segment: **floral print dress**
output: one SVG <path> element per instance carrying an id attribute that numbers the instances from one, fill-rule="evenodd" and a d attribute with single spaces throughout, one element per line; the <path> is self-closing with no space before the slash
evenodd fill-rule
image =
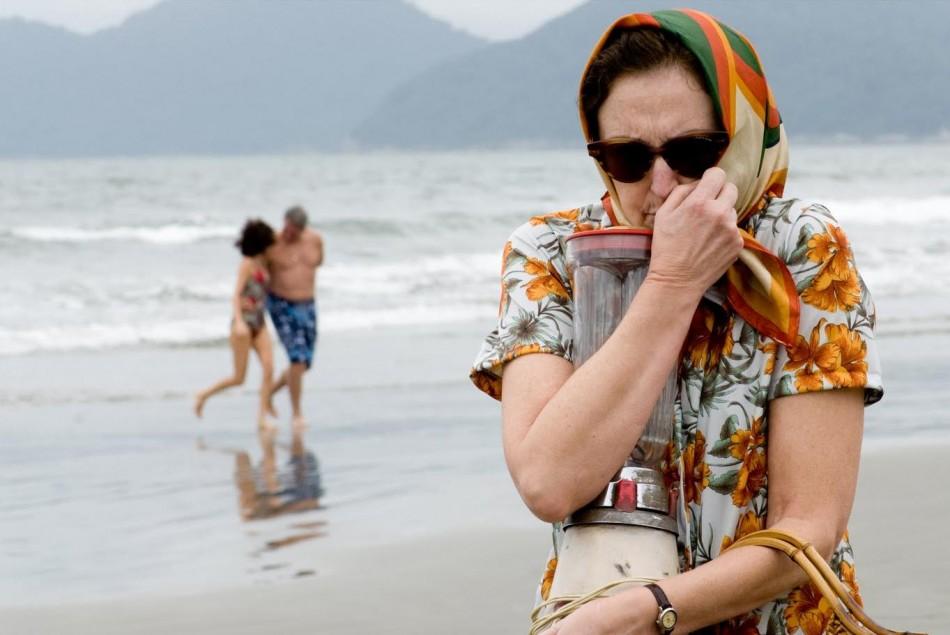
<path id="1" fill-rule="evenodd" d="M 793 199 L 772 199 L 763 211 L 744 222 L 744 228 L 786 263 L 796 283 L 801 302 L 799 337 L 791 348 L 762 335 L 726 307 L 704 300 L 694 316 L 684 347 L 680 370 L 680 389 L 675 411 L 675 432 L 666 469 L 671 480 L 680 484 L 679 547 L 683 571 L 711 560 L 737 539 L 766 526 L 768 491 L 768 401 L 788 395 L 842 388 L 864 388 L 866 405 L 880 400 L 883 392 L 878 358 L 873 337 L 874 305 L 855 265 L 847 237 L 827 208 Z M 549 353 L 573 361 L 572 284 L 564 256 L 564 240 L 574 232 L 606 227 L 611 223 L 601 203 L 586 207 L 533 218 L 514 232 L 504 248 L 499 325 L 485 339 L 470 376 L 478 388 L 498 399 L 501 395 L 501 379 L 505 363 L 528 353 Z M 710 628 L 705 632 L 782 635 L 813 635 L 842 632 L 830 606 L 810 583 L 754 611 Z M 860 603 L 851 546 L 845 534 L 835 551 L 830 565 Z M 539 597 L 545 600 L 556 566 L 559 525 L 554 525 L 555 546 L 539 588 Z"/>

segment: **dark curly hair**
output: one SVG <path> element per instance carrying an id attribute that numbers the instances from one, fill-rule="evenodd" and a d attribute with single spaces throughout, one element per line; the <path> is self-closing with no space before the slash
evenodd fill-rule
<path id="1" fill-rule="evenodd" d="M 242 230 L 240 238 L 235 242 L 235 246 L 239 249 L 244 256 L 253 257 L 261 254 L 275 242 L 275 233 L 271 226 L 262 220 L 258 219 L 249 219 L 245 224 Z"/>

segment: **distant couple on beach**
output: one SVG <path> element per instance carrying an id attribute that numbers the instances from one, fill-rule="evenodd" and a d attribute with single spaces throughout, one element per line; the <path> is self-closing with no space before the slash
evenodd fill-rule
<path id="1" fill-rule="evenodd" d="M 258 419 L 259 430 L 266 433 L 274 428 L 270 417 L 277 417 L 272 397 L 285 386 L 289 388 L 293 427 L 300 428 L 305 422 L 301 409 L 302 377 L 312 364 L 317 334 L 317 314 L 315 300 L 316 269 L 323 263 L 324 249 L 321 235 L 308 227 L 308 216 L 302 207 L 293 207 L 285 212 L 283 230 L 278 234 L 264 221 L 257 219 L 247 221 L 236 244 L 243 256 L 239 267 L 232 302 L 232 321 L 229 341 L 233 355 L 233 373 L 196 394 L 193 411 L 201 418 L 206 399 L 224 390 L 244 383 L 250 349 L 255 351 L 261 363 L 262 373 Z M 278 336 L 287 353 L 291 365 L 273 382 L 273 350 L 265 319 L 265 308 L 269 313 Z"/>

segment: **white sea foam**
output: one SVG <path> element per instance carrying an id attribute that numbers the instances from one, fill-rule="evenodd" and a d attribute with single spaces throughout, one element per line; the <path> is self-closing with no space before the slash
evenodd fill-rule
<path id="1" fill-rule="evenodd" d="M 224 342 L 227 336 L 227 319 L 222 313 L 216 313 L 206 318 L 159 322 L 145 321 L 134 323 L 102 323 L 23 329 L 0 329 L 0 357 L 39 352 L 106 349 L 133 346 L 188 346 Z M 331 310 L 321 313 L 319 327 L 322 333 L 394 327 L 447 325 L 473 321 L 489 321 L 497 308 L 492 301 L 478 303 L 463 303 L 451 305 L 421 304 L 386 308 L 368 309 Z"/>
<path id="2" fill-rule="evenodd" d="M 883 197 L 830 200 L 819 201 L 833 213 L 836 218 L 847 226 L 861 225 L 882 226 L 899 226 L 912 225 L 920 227 L 932 226 L 950 236 L 950 196 L 935 196 L 916 199 L 893 197 Z"/>
<path id="3" fill-rule="evenodd" d="M 239 229 L 239 225 L 177 223 L 154 226 L 140 226 L 128 225 L 110 227 L 56 226 L 32 225 L 16 226 L 0 231 L 0 239 L 40 243 L 81 244 L 118 241 L 128 241 L 160 246 L 192 244 L 210 240 L 235 239 Z M 846 227 L 861 226 L 931 226 L 950 235 L 950 196 L 936 196 L 916 198 L 880 196 L 876 197 L 820 200 Z M 342 235 L 366 236 L 383 234 L 395 237 L 398 233 L 392 222 L 365 218 L 361 219 L 347 219 L 326 223 L 326 228 L 337 231 Z M 485 220 L 477 217 L 451 216 L 452 231 L 478 231 Z M 430 233 L 438 233 L 439 224 L 429 226 Z M 412 229 L 412 221 L 404 229 Z"/>
<path id="4" fill-rule="evenodd" d="M 413 294 L 423 294 L 453 297 L 465 292 L 472 285 L 491 281 L 496 285 L 500 253 L 475 253 L 434 256 L 390 262 L 348 262 L 329 265 L 321 271 L 321 287 L 332 293 L 347 297 L 363 296 L 369 300 L 380 297 L 408 297 Z"/>
<path id="5" fill-rule="evenodd" d="M 135 241 L 157 245 L 170 245 L 185 244 L 220 238 L 234 238 L 238 230 L 233 226 L 209 226 L 174 224 L 153 227 L 145 227 L 123 226 L 97 229 L 78 227 L 26 226 L 13 228 L 4 233 L 15 239 L 46 243 L 87 243 L 105 241 Z"/>
<path id="6" fill-rule="evenodd" d="M 59 313 L 63 307 L 70 307 L 64 320 L 22 328 L 17 311 L 0 311 L 0 356 L 45 351 L 115 348 L 140 345 L 177 346 L 223 341 L 227 337 L 228 302 L 234 289 L 230 280 L 201 279 L 185 284 L 167 280 L 140 286 L 134 277 L 121 288 L 109 290 L 106 285 L 118 283 L 105 280 L 90 293 L 73 287 L 54 287 L 33 300 L 47 313 Z M 438 256 L 402 261 L 367 263 L 356 262 L 332 264 L 320 271 L 320 328 L 322 332 L 369 329 L 381 327 L 450 324 L 474 320 L 489 320 L 496 310 L 498 254 L 476 253 Z M 9 296 L 12 303 L 23 297 L 22 291 Z"/>
<path id="7" fill-rule="evenodd" d="M 9 308 L 28 294 L 21 284 L 0 307 L 0 355 L 15 355 L 38 351 L 110 348 L 140 345 L 189 346 L 225 340 L 229 299 L 233 292 L 232 281 L 203 276 L 188 282 L 173 277 L 144 284 L 134 277 L 117 280 L 86 281 L 81 285 L 53 285 L 30 299 L 31 306 L 42 313 L 63 314 L 64 320 L 21 328 L 22 312 Z M 388 327 L 449 325 L 473 320 L 492 321 L 497 297 L 499 254 L 490 252 L 434 255 L 410 260 L 377 261 L 353 259 L 330 264 L 320 271 L 320 330 L 328 332 Z M 920 298 L 921 312 L 911 315 L 902 307 L 898 315 L 880 313 L 881 334 L 945 331 L 950 323 L 950 309 L 931 299 L 950 296 L 950 243 L 939 242 L 900 248 L 875 244 L 857 254 L 861 272 L 879 305 Z"/>

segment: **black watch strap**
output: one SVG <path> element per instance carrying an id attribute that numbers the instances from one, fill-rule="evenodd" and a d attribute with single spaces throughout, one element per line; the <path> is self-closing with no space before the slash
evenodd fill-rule
<path id="1" fill-rule="evenodd" d="M 659 612 L 656 622 L 660 635 L 669 635 L 674 631 L 678 617 L 663 589 L 656 584 L 651 583 L 644 586 L 651 591 L 655 598 L 659 608 Z"/>

